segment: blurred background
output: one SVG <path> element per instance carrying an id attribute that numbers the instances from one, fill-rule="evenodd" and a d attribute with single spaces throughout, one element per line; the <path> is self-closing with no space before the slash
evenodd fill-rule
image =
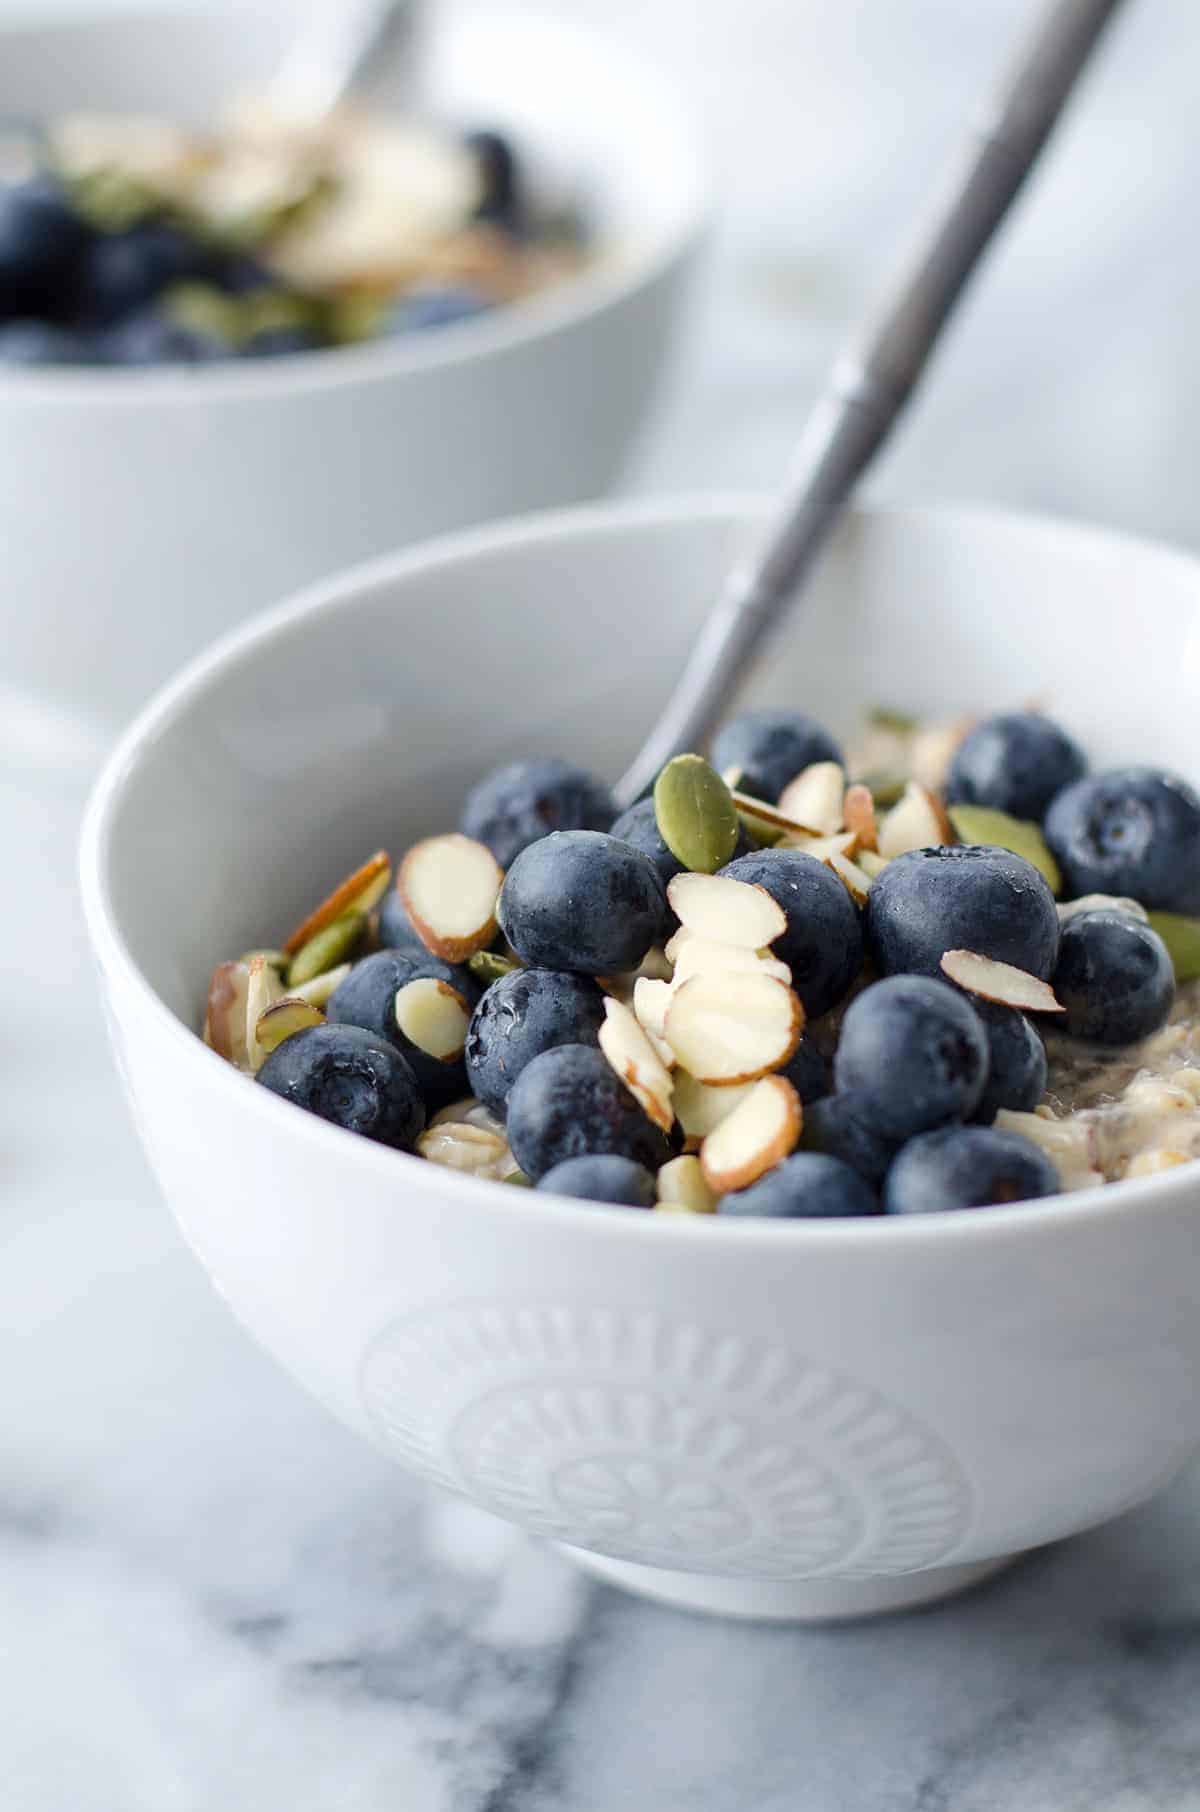
<path id="1" fill-rule="evenodd" d="M 798 1635 L 696 1624 L 583 1585 L 555 1556 L 464 1508 L 435 1501 L 326 1420 L 245 1340 L 178 1243 L 138 1154 L 103 1042 L 74 904 L 74 839 L 79 807 L 104 740 L 76 718 L 32 709 L 13 693 L 0 723 L 0 831 L 10 858 L 0 1121 L 0 1740 L 13 1812 L 346 1812 L 395 1806 L 422 1812 L 584 1811 L 617 1805 L 954 1811 L 1180 1804 L 1197 1751 L 1195 1639 L 1126 1672 L 1129 1651 L 1096 1616 L 1097 1581 L 1122 1568 L 1142 1605 L 1171 1605 L 1179 1587 L 1165 1554 L 1194 1522 L 1178 1495 L 1026 1572 L 1001 1603 L 985 1595 L 901 1628 Z M 978 95 L 1032 9 L 1022 0 L 559 0 L 555 16 L 581 19 L 630 46 L 674 83 L 699 122 L 718 202 L 715 231 L 669 380 L 623 485 L 638 494 L 773 486 L 836 344 L 886 270 Z M 1200 537 L 1194 302 L 1200 271 L 1189 228 L 1195 184 L 1195 21 L 1188 7 L 1131 0 L 872 483 L 876 493 L 911 500 L 961 498 L 1063 513 L 1193 545 Z M 1109 1716 L 1118 1691 L 1131 1718 L 1165 1715 L 1179 1739 L 1175 1797 L 1158 1799 Z M 41 16 L 40 0 L 0 0 L 0 18 Z M 1010 1707 L 1009 1731 L 979 1707 Z"/>

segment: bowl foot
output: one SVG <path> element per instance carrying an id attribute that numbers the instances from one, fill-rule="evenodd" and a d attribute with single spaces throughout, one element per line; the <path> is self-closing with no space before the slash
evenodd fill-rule
<path id="1" fill-rule="evenodd" d="M 686 1610 L 755 1621 L 808 1622 L 843 1621 L 928 1605 L 978 1584 L 1019 1557 L 1015 1554 L 959 1565 L 935 1568 L 913 1573 L 844 1579 L 818 1578 L 789 1581 L 718 1576 L 664 1569 L 604 1556 L 562 1543 L 562 1551 L 593 1575 L 629 1591 Z"/>

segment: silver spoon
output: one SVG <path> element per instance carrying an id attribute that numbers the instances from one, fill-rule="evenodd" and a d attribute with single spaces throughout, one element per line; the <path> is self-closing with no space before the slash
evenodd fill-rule
<path id="1" fill-rule="evenodd" d="M 274 113 L 316 124 L 354 92 L 365 91 L 382 71 L 409 86 L 416 57 L 422 10 L 421 0 L 321 0 L 265 89 L 263 97 Z"/>
<path id="2" fill-rule="evenodd" d="M 804 429 L 784 494 L 759 540 L 729 573 L 664 711 L 615 792 L 622 807 L 640 797 L 672 755 L 707 745 L 732 692 L 769 630 L 781 618 L 820 552 L 858 479 L 879 448 L 911 395 L 954 305 L 1048 138 L 1079 73 L 1120 0 L 1053 0 L 975 129 L 962 167 L 955 172 L 897 285 L 840 353 Z"/>

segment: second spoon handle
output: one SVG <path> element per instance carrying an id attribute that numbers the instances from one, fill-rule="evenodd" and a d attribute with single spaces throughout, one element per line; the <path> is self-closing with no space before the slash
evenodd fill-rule
<path id="1" fill-rule="evenodd" d="M 1032 167 L 1094 45 L 1121 0 L 1052 0 L 1001 89 L 978 121 L 964 164 L 956 169 L 895 289 L 836 359 L 830 378 L 804 429 L 783 498 L 755 548 L 731 571 L 659 722 L 616 790 L 622 805 L 637 799 L 672 755 L 707 743 L 736 685 L 766 633 L 792 599 L 839 516 L 849 494 L 908 400 L 943 327 L 986 247 Z"/>

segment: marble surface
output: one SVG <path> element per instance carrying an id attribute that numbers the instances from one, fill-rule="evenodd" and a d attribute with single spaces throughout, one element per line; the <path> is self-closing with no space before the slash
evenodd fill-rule
<path id="1" fill-rule="evenodd" d="M 584 1582 L 559 1556 L 484 1516 L 412 1485 L 312 1406 L 238 1330 L 181 1246 L 141 1161 L 106 1056 L 74 902 L 74 826 L 97 749 L 79 726 L 46 722 L 7 697 L 0 712 L 0 835 L 6 855 L 0 1117 L 0 1796 L 11 1812 L 592 1812 L 630 1805 L 657 1812 L 1149 1812 L 1200 1804 L 1200 1470 L 1120 1522 L 1029 1560 L 972 1596 L 917 1616 L 838 1630 L 745 1628 L 685 1617 Z M 701 302 L 660 420 L 631 482 L 642 489 L 766 483 L 776 474 L 837 330 L 866 291 L 896 217 L 922 192 L 964 102 L 1024 7 L 1006 0 L 720 0 L 698 10 L 683 0 L 570 0 L 673 64 L 711 125 L 713 159 L 728 200 Z M 1133 6 L 1033 197 L 970 306 L 878 484 L 900 495 L 975 494 L 1195 539 L 1199 424 L 1186 403 L 1198 369 L 1189 304 L 1200 270 L 1190 237 L 1193 63 L 1179 47 L 1186 8 Z"/>

